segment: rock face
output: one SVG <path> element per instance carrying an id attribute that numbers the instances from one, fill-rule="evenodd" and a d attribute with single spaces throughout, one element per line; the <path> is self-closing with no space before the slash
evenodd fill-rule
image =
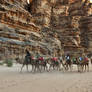
<path id="1" fill-rule="evenodd" d="M 79 21 L 80 34 L 81 38 L 81 46 L 84 47 L 84 52 L 86 53 L 90 53 L 88 52 L 92 53 L 92 37 L 91 36 L 92 32 L 91 28 L 92 24 L 92 4 L 86 1 L 85 4 L 84 8 L 85 12 L 84 16 L 81 17 Z"/>
<path id="2" fill-rule="evenodd" d="M 46 0 L 40 1 L 42 0 L 36 0 L 36 2 L 32 1 L 34 2 L 30 3 L 31 8 L 30 9 L 32 14 L 36 19 L 35 24 L 39 25 L 42 29 L 44 29 L 48 28 L 50 34 L 51 31 L 53 35 L 57 34 L 57 38 L 60 40 L 61 44 L 62 47 L 65 52 L 66 53 L 71 52 L 72 54 L 75 50 L 76 53 L 76 51 L 80 52 L 81 50 L 80 39 L 80 35 L 79 24 L 78 22 L 80 18 L 84 13 L 82 14 L 79 13 L 83 10 L 79 11 L 79 7 L 81 7 L 83 6 L 82 3 L 83 5 L 82 1 L 77 1 L 71 0 L 73 1 L 65 0 L 52 0 L 50 1 Z M 82 4 L 79 6 L 78 5 L 78 4 Z M 36 6 L 36 7 L 34 6 L 35 4 Z M 43 30 L 41 31 L 46 31 L 44 30 Z M 76 9 L 76 13 L 75 11 Z"/>
<path id="3" fill-rule="evenodd" d="M 50 37 L 50 33 L 49 32 L 45 34 L 46 33 L 42 33 L 42 29 L 44 29 L 40 27 L 42 26 L 37 27 L 39 26 L 35 23 L 36 21 L 36 17 L 35 17 L 30 13 L 32 12 L 34 12 L 29 9 L 30 8 L 29 5 L 26 0 L 1 0 L 0 5 L 0 46 L 1 44 L 0 52 L 0 56 L 3 57 L 3 56 L 9 58 L 7 57 L 14 56 L 18 55 L 16 56 L 23 54 L 25 50 L 25 48 L 29 48 L 29 50 L 33 52 L 34 55 L 34 53 L 39 51 L 41 54 L 46 55 L 55 55 L 54 53 L 58 51 L 58 50 L 55 49 L 59 46 L 59 50 L 61 50 L 61 45 L 60 41 L 56 38 L 52 36 L 53 37 Z M 34 5 L 35 0 L 34 1 L 34 2 L 31 1 Z M 39 20 L 39 17 L 38 18 Z"/>
<path id="4" fill-rule="evenodd" d="M 15 55 L 19 55 L 23 53 L 24 53 L 25 48 L 28 48 L 34 53 L 39 51 L 41 54 L 46 55 L 58 56 L 62 54 L 63 53 L 67 53 L 71 52 L 72 54 L 77 53 L 83 53 L 83 51 L 87 52 L 91 50 L 92 45 L 91 36 L 91 20 L 92 9 L 92 5 L 86 0 L 1 0 L 0 3 L 0 37 L 1 49 L 0 47 L 1 56 L 8 56 L 7 54 L 8 52 L 9 56 Z M 86 35 L 85 31 L 86 29 L 87 33 Z"/>
<path id="5" fill-rule="evenodd" d="M 65 53 L 70 52 L 74 54 L 74 52 L 81 53 L 86 52 L 86 49 L 90 49 L 87 51 L 90 51 L 91 45 L 91 40 L 88 39 L 91 39 L 90 35 L 92 34 L 90 32 L 88 36 L 87 34 L 83 32 L 85 27 L 85 25 L 83 26 L 82 20 L 82 18 L 86 18 L 90 16 L 92 13 L 92 4 L 88 1 L 90 0 L 50 0 L 52 1 L 44 0 L 40 1 L 42 0 L 33 0 L 30 4 L 31 8 L 29 9 L 32 11 L 31 13 L 36 19 L 35 23 L 41 27 L 43 29 L 47 28 L 51 31 L 53 35 L 57 34 L 57 36 L 61 43 L 61 47 L 62 46 Z M 88 47 L 84 48 L 86 47 L 81 43 L 86 42 L 84 43 L 86 46 L 88 42 L 90 44 L 90 48 Z M 86 30 L 90 30 L 88 29 L 90 24 L 88 25 L 86 25 Z M 86 24 L 89 23 L 88 20 L 86 20 Z M 91 21 L 91 16 L 89 20 Z M 81 27 L 82 25 L 83 27 L 82 29 Z M 36 6 L 36 7 L 34 6 L 35 4 Z"/>
<path id="6" fill-rule="evenodd" d="M 27 4 L 26 0 L 25 1 L 23 0 L 1 0 L 0 5 L 0 37 L 1 49 L 0 47 L 1 57 L 2 55 L 4 56 L 8 56 L 7 54 L 9 54 L 9 56 L 21 54 L 24 53 L 24 48 L 25 50 L 26 46 L 29 46 L 30 48 L 34 47 L 36 42 L 35 42 L 31 39 L 31 35 L 33 36 L 34 34 L 34 38 L 38 40 L 40 39 L 40 35 L 39 34 L 40 30 L 39 27 L 36 26 L 33 21 L 34 21 L 34 20 L 31 14 L 27 11 L 26 11 L 25 7 Z M 37 36 L 35 34 L 36 32 Z M 38 37 L 39 39 L 36 38 Z"/>
<path id="7" fill-rule="evenodd" d="M 81 35 L 81 45 L 85 48 L 85 52 L 91 52 L 92 50 L 92 16 L 90 15 L 91 16 L 83 17 L 80 19 L 80 23 Z"/>

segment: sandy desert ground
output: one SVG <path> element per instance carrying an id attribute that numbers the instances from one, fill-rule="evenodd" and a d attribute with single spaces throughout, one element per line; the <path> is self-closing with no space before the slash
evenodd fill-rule
<path id="1" fill-rule="evenodd" d="M 0 66 L 0 92 L 92 92 L 92 73 L 91 64 L 90 67 L 90 72 L 80 73 L 77 72 L 75 68 L 73 72 L 69 72 L 69 71 L 64 73 L 61 71 L 52 71 L 48 73 L 49 72 L 37 73 L 26 72 L 25 68 L 24 70 L 21 74 L 20 71 L 19 73 L 21 65 L 17 65 L 19 64 L 15 65 L 11 68 L 9 68 L 5 66 Z"/>

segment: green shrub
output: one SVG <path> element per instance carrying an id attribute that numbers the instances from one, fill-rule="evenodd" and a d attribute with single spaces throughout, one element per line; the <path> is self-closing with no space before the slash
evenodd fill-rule
<path id="1" fill-rule="evenodd" d="M 1 63 L 0 61 L 0 65 L 3 65 L 2 61 Z"/>
<path id="2" fill-rule="evenodd" d="M 9 67 L 12 67 L 13 65 L 13 63 L 11 59 L 6 59 L 4 63 Z"/>

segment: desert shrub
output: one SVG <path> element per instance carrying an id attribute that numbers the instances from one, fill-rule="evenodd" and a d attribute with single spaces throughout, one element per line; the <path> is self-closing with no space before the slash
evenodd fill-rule
<path id="1" fill-rule="evenodd" d="M 6 59 L 4 63 L 9 67 L 12 67 L 13 66 L 13 62 L 12 59 Z"/>
<path id="2" fill-rule="evenodd" d="M 0 65 L 3 65 L 2 61 L 1 63 L 0 61 Z"/>

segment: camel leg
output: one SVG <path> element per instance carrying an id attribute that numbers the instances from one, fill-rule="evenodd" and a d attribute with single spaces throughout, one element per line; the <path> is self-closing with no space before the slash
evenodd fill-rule
<path id="1" fill-rule="evenodd" d="M 60 65 L 57 65 L 57 70 L 60 71 Z"/>
<path id="2" fill-rule="evenodd" d="M 35 63 L 34 68 L 34 72 L 36 72 L 37 66 Z"/>
<path id="3" fill-rule="evenodd" d="M 55 66 L 53 64 L 53 70 L 55 70 Z"/>
<path id="4" fill-rule="evenodd" d="M 51 69 L 52 65 L 49 66 L 49 72 Z"/>
<path id="5" fill-rule="evenodd" d="M 79 72 L 82 72 L 82 65 L 78 65 L 79 69 Z"/>
<path id="6" fill-rule="evenodd" d="M 86 63 L 85 65 L 85 72 L 86 70 Z"/>
<path id="7" fill-rule="evenodd" d="M 66 69 L 68 72 L 68 64 L 66 64 Z"/>
<path id="8" fill-rule="evenodd" d="M 87 64 L 85 64 L 85 71 L 87 71 Z"/>
<path id="9" fill-rule="evenodd" d="M 42 71 L 42 65 L 40 65 L 39 70 L 41 74 Z"/>
<path id="10" fill-rule="evenodd" d="M 46 71 L 49 72 L 50 70 L 50 64 L 47 64 L 46 67 Z"/>
<path id="11" fill-rule="evenodd" d="M 92 63 L 92 58 L 91 60 L 91 65 Z"/>
<path id="12" fill-rule="evenodd" d="M 44 72 L 46 70 L 46 66 L 44 64 Z"/>
<path id="13" fill-rule="evenodd" d="M 78 72 L 80 72 L 80 65 L 78 65 Z"/>
<path id="14" fill-rule="evenodd" d="M 22 70 L 25 64 L 23 64 L 21 68 L 21 71 L 19 72 L 22 72 Z"/>
<path id="15" fill-rule="evenodd" d="M 42 65 L 39 66 L 41 67 L 40 70 L 42 71 L 44 66 Z"/>
<path id="16" fill-rule="evenodd" d="M 36 70 L 36 64 L 34 64 L 34 71 L 33 72 L 37 71 Z"/>
<path id="17" fill-rule="evenodd" d="M 38 69 L 41 74 L 42 71 L 42 67 L 43 69 L 42 65 L 38 65 Z"/>
<path id="18" fill-rule="evenodd" d="M 84 70 L 85 65 L 82 65 L 81 68 L 82 73 Z"/>
<path id="19" fill-rule="evenodd" d="M 60 71 L 60 64 L 57 65 L 57 70 Z"/>
<path id="20" fill-rule="evenodd" d="M 83 67 L 83 71 L 86 71 L 86 65 L 84 63 Z"/>
<path id="21" fill-rule="evenodd" d="M 72 65 L 70 65 L 70 70 L 72 73 Z"/>
<path id="22" fill-rule="evenodd" d="M 34 70 L 34 65 L 32 63 L 32 68 L 31 72 L 35 71 Z"/>
<path id="23" fill-rule="evenodd" d="M 89 72 L 89 64 L 87 64 L 87 72 Z"/>
<path id="24" fill-rule="evenodd" d="M 51 67 L 51 65 L 47 63 L 46 68 L 47 72 L 49 72 Z"/>
<path id="25" fill-rule="evenodd" d="M 61 71 L 61 67 L 60 69 L 61 64 L 59 65 L 58 66 L 58 71 Z"/>
<path id="26" fill-rule="evenodd" d="M 37 65 L 37 69 L 40 73 L 41 72 L 40 65 Z"/>
<path id="27" fill-rule="evenodd" d="M 63 65 L 63 72 L 67 71 L 66 70 L 66 65 Z"/>
<path id="28" fill-rule="evenodd" d="M 48 70 L 48 68 L 46 64 L 45 69 L 47 72 Z"/>
<path id="29" fill-rule="evenodd" d="M 82 70 L 82 65 L 79 65 L 79 72 L 83 71 Z"/>
<path id="30" fill-rule="evenodd" d="M 79 72 L 80 72 L 79 65 L 77 65 L 78 71 Z"/>
<path id="31" fill-rule="evenodd" d="M 27 73 L 28 71 L 28 65 L 26 65 Z"/>
<path id="32" fill-rule="evenodd" d="M 65 72 L 67 69 L 67 65 L 65 64 L 63 64 L 63 71 Z"/>
<path id="33" fill-rule="evenodd" d="M 64 65 L 63 66 L 63 70 L 66 71 L 67 70 L 66 67 L 68 66 Z"/>
<path id="34" fill-rule="evenodd" d="M 37 73 L 38 69 L 38 64 L 36 64 L 35 70 Z"/>

